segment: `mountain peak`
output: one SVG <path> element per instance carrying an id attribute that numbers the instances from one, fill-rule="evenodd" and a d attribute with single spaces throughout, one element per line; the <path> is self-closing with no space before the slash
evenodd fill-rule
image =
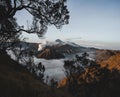
<path id="1" fill-rule="evenodd" d="M 60 43 L 63 42 L 62 40 L 58 39 L 55 40 L 55 41 Z"/>

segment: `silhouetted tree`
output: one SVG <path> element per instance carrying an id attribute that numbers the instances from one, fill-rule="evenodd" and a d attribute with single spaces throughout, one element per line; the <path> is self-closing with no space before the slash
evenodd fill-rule
<path id="1" fill-rule="evenodd" d="M 6 50 L 6 48 L 12 45 L 10 42 L 18 41 L 18 36 L 19 38 L 20 33 L 17 33 L 17 26 L 16 19 L 13 17 L 9 18 L 8 15 L 9 17 L 8 12 L 9 10 L 7 9 L 11 8 L 10 4 L 10 0 L 0 0 L 0 49 L 5 50 Z"/>
<path id="2" fill-rule="evenodd" d="M 42 65 L 41 61 L 36 68 L 37 73 L 38 71 L 38 76 L 41 81 L 45 80 L 43 79 L 45 70 L 45 69 L 44 65 Z"/>
<path id="3" fill-rule="evenodd" d="M 44 75 L 45 69 L 44 64 L 43 66 L 41 62 L 39 63 L 37 64 L 39 65 L 34 64 L 34 62 L 33 62 L 30 60 L 29 60 L 27 65 L 27 69 L 33 74 L 37 77 L 36 78 L 43 82 L 44 80 Z"/>
<path id="4" fill-rule="evenodd" d="M 58 84 L 58 83 L 53 77 L 50 81 L 50 85 L 52 89 L 56 88 Z"/>
<path id="5" fill-rule="evenodd" d="M 69 12 L 67 9 L 67 6 L 65 4 L 66 0 L 0 0 L 0 49 L 2 49 L 6 46 L 3 45 L 3 43 L 8 42 L 14 42 L 12 41 L 19 37 L 20 33 L 24 31 L 24 32 L 31 33 L 36 33 L 40 38 L 46 32 L 47 28 L 47 26 L 52 25 L 56 26 L 57 28 L 61 28 L 63 24 L 68 24 L 69 14 L 68 16 Z M 27 28 L 29 29 L 25 29 L 24 26 L 18 26 L 16 22 L 15 15 L 18 12 L 22 10 L 26 10 L 27 11 L 33 16 L 33 20 L 32 25 Z"/>
<path id="6" fill-rule="evenodd" d="M 86 67 L 90 64 L 91 64 L 92 61 L 88 59 L 87 58 L 88 54 L 87 53 L 83 53 L 82 56 L 80 56 L 76 55 L 75 58 L 76 59 L 70 60 L 65 60 L 64 63 L 65 73 L 67 77 L 71 76 L 78 73 L 80 74 L 83 70 L 84 72 L 85 67 Z"/>

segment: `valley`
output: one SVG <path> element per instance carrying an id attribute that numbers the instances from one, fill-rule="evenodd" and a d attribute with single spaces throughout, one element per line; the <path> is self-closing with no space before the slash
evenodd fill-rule
<path id="1" fill-rule="evenodd" d="M 89 56 L 88 55 L 88 59 L 96 61 L 99 65 L 100 63 L 102 67 L 106 66 L 106 64 L 109 64 L 110 68 L 117 68 L 119 67 L 120 62 L 119 57 L 120 59 L 120 51 L 112 50 L 106 50 L 95 48 L 87 47 L 83 47 L 77 44 L 69 42 L 64 42 L 59 39 L 55 40 L 55 42 L 47 42 L 46 44 L 38 43 L 27 43 L 27 45 L 24 43 L 19 44 L 22 45 L 23 49 L 25 49 L 25 51 L 31 51 L 32 50 L 34 54 L 34 58 L 33 59 L 35 64 L 38 64 L 40 62 L 44 65 L 46 70 L 45 71 L 45 76 L 44 78 L 45 80 L 48 75 L 50 79 L 49 80 L 53 78 L 57 81 L 58 81 L 62 80 L 65 76 L 65 73 L 63 65 L 64 65 L 64 61 L 69 59 L 70 60 L 75 59 L 73 58 L 77 55 L 81 56 L 85 51 Z M 11 53 L 10 55 L 11 57 L 15 55 Z M 113 62 L 115 66 L 112 66 Z M 21 64 L 22 64 L 24 65 L 25 64 L 21 62 Z M 19 45 L 16 46 L 19 47 Z M 117 60 L 116 58 L 117 56 Z M 27 47 L 27 50 L 26 49 Z"/>

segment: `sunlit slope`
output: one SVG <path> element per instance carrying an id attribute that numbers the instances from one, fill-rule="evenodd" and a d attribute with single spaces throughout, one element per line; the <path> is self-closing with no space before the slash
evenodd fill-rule
<path id="1" fill-rule="evenodd" d="M 114 51 L 110 50 L 112 51 L 108 50 L 104 50 L 102 51 L 98 51 L 96 55 L 96 61 L 102 66 L 100 67 L 104 67 L 107 66 L 110 70 L 115 69 L 120 70 L 120 51 Z"/>

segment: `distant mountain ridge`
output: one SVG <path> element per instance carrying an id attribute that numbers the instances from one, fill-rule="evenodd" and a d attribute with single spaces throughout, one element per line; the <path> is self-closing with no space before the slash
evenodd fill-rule
<path id="1" fill-rule="evenodd" d="M 58 40 L 54 40 L 56 41 L 51 43 L 47 42 L 47 44 L 43 46 L 43 49 L 42 46 L 42 44 L 40 44 L 41 49 L 42 48 L 39 52 L 38 50 L 37 56 L 36 54 L 37 58 L 39 58 L 52 59 L 56 59 L 65 58 L 65 54 L 66 55 L 74 54 L 82 52 L 94 51 L 97 49 L 95 48 L 89 48 L 83 47 L 75 43 L 67 41 L 68 42 L 65 42 L 59 39 L 56 39 Z"/>
<path id="2" fill-rule="evenodd" d="M 62 40 L 58 39 L 56 39 L 55 42 L 58 42 L 60 44 L 68 44 L 72 46 L 79 47 L 81 46 L 73 42 L 68 41 L 64 42 Z"/>
<path id="3" fill-rule="evenodd" d="M 25 49 L 25 51 L 30 52 L 28 51 L 32 51 L 33 52 L 33 56 L 34 54 L 37 58 L 52 59 L 58 59 L 65 58 L 67 54 L 68 55 L 75 54 L 83 52 L 95 51 L 98 49 L 94 48 L 91 48 L 83 47 L 75 43 L 67 41 L 65 42 L 59 39 L 56 40 L 52 42 L 50 41 L 46 41 L 42 43 L 34 43 L 24 42 L 22 41 L 15 44 L 15 47 Z"/>
<path id="4" fill-rule="evenodd" d="M 46 47 L 46 48 L 38 52 L 37 57 L 40 58 L 51 59 L 55 59 L 64 58 L 66 57 L 62 54 L 58 52 L 50 47 Z"/>
<path id="5" fill-rule="evenodd" d="M 37 57 L 40 58 L 50 59 L 54 59 L 65 58 L 64 54 L 65 55 L 66 54 L 70 54 L 79 52 L 81 50 L 79 48 L 73 47 L 67 44 L 63 45 L 57 45 L 51 46 L 47 47 L 49 46 L 46 47 L 42 50 L 38 52 Z"/>

